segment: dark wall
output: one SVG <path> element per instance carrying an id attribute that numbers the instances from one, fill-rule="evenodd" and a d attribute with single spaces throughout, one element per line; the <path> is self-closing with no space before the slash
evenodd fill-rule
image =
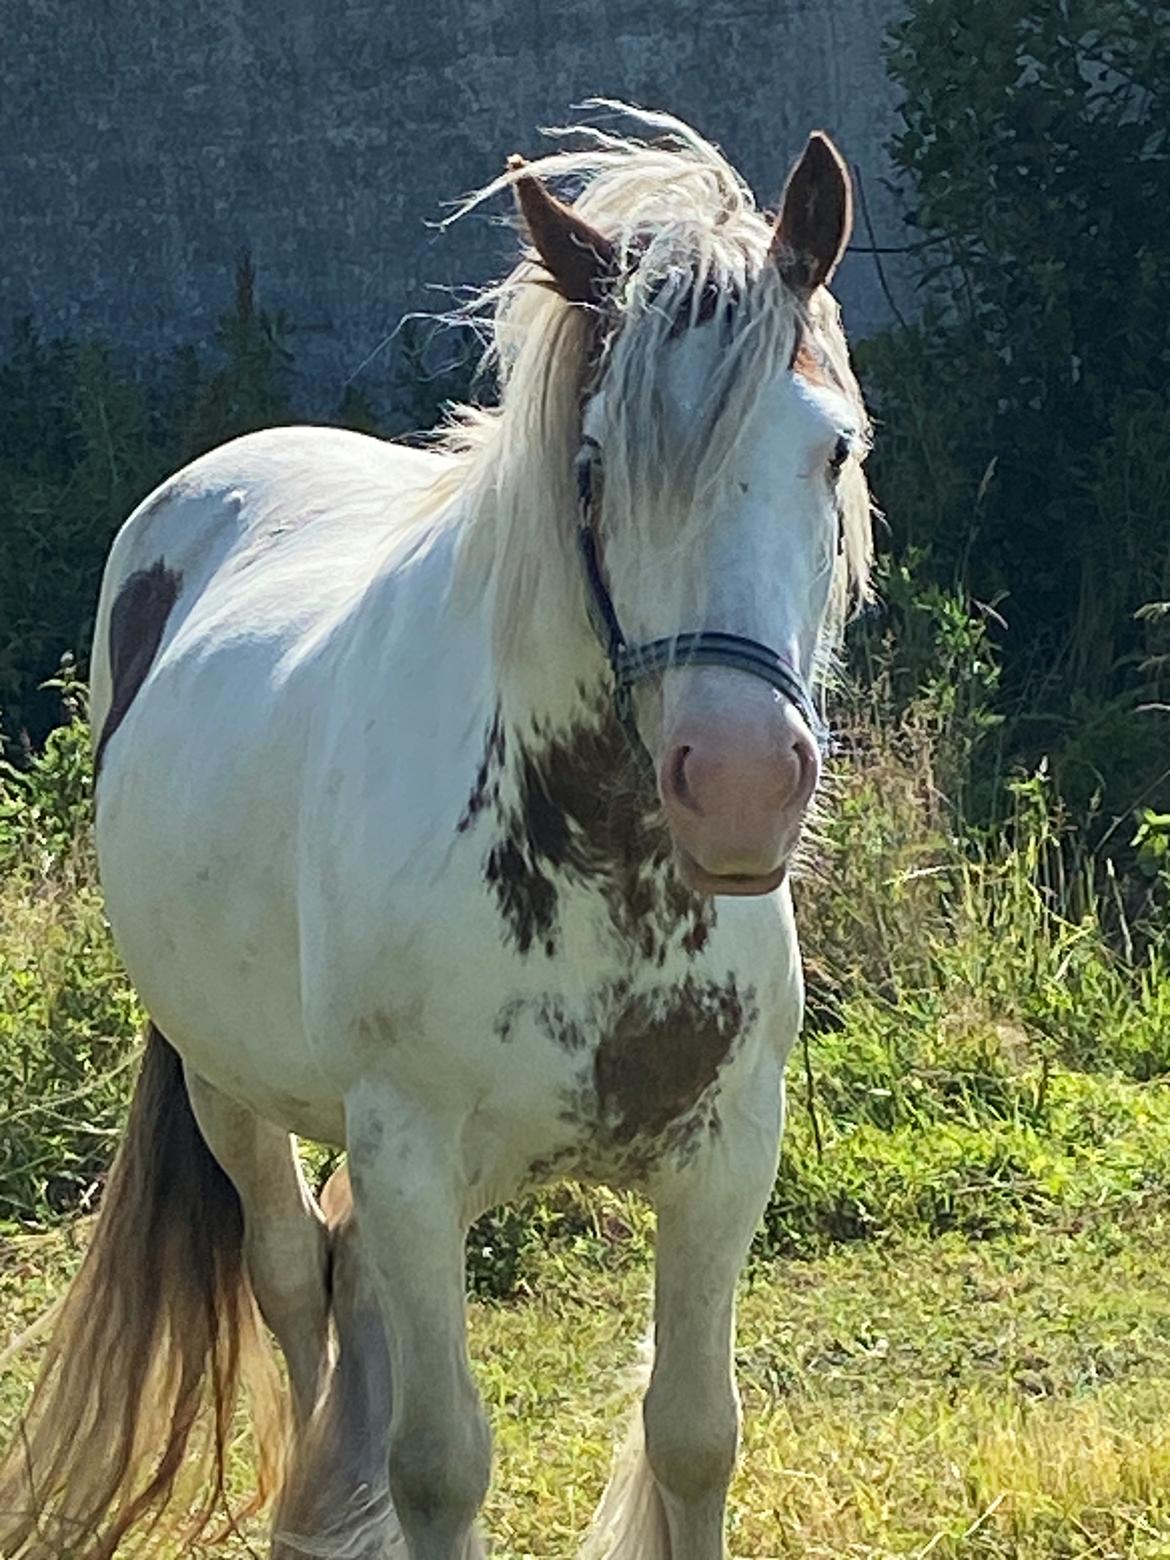
<path id="1" fill-rule="evenodd" d="M 883 187 L 885 142 L 894 126 L 894 93 L 881 65 L 880 42 L 895 0 L 431 0 L 0 0 L 4 45 L 0 82 L 0 171 L 4 216 L 0 242 L 0 328 L 29 313 L 48 331 L 97 332 L 123 349 L 152 356 L 179 341 L 205 339 L 229 296 L 232 258 L 245 243 L 255 254 L 264 305 L 286 310 L 297 326 L 296 355 L 312 405 L 332 407 L 351 375 L 378 394 L 395 354 L 387 339 L 404 311 L 442 306 L 431 286 L 484 282 L 502 263 L 505 239 L 484 216 L 436 233 L 443 202 L 491 178 L 511 151 L 537 149 L 536 126 L 567 121 L 574 103 L 596 93 L 668 108 L 716 139 L 769 201 L 809 127 L 827 127 L 861 170 L 880 242 L 900 242 L 897 206 Z M 869 331 L 888 317 L 871 258 L 850 256 L 837 286 L 853 331 Z"/>

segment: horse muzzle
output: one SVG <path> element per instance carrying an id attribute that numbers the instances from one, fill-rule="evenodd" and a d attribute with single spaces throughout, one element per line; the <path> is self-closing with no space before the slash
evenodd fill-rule
<path id="1" fill-rule="evenodd" d="M 749 721 L 735 711 L 675 719 L 664 742 L 657 768 L 660 799 L 676 846 L 681 874 L 690 887 L 704 895 L 756 896 L 772 892 L 782 883 L 820 774 L 821 762 L 817 744 L 800 714 L 789 704 L 776 700 L 765 719 Z"/>

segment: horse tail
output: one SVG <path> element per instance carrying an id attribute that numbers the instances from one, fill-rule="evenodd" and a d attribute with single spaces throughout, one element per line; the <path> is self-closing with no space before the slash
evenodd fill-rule
<path id="1" fill-rule="evenodd" d="M 625 1440 L 617 1455 L 609 1478 L 577 1560 L 671 1560 L 672 1547 L 662 1500 L 646 1452 L 641 1400 L 632 1409 Z M 643 1389 L 650 1374 L 645 1359 L 633 1376 Z"/>
<path id="2" fill-rule="evenodd" d="M 260 1459 L 258 1491 L 247 1510 L 260 1506 L 278 1481 L 285 1443 L 286 1405 L 243 1266 L 243 1212 L 235 1189 L 211 1154 L 194 1118 L 179 1055 L 151 1024 L 123 1140 L 110 1175 L 91 1244 L 65 1298 L 29 1408 L 0 1466 L 0 1555 L 6 1560 L 50 1560 L 67 1553 L 76 1560 L 111 1560 L 124 1536 L 142 1521 L 158 1534 L 181 1486 L 183 1521 L 174 1523 L 174 1540 L 184 1549 L 201 1536 L 217 1513 L 234 1525 L 226 1488 L 227 1451 L 240 1384 L 248 1386 Z"/>

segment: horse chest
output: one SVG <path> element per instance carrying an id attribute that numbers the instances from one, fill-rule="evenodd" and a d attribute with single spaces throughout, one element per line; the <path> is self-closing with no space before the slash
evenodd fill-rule
<path id="1" fill-rule="evenodd" d="M 500 1006 L 492 1029 L 504 1072 L 515 1070 L 533 1080 L 533 1105 L 521 1136 L 528 1146 L 525 1178 L 536 1182 L 556 1174 L 598 1175 L 611 1179 L 639 1179 L 665 1160 L 681 1166 L 722 1130 L 720 1097 L 759 1026 L 756 988 L 731 974 L 666 971 L 637 987 L 627 977 L 603 981 L 581 996 L 550 992 L 511 997 Z"/>
<path id="2" fill-rule="evenodd" d="M 458 828 L 463 864 L 476 881 L 473 946 L 497 951 L 484 965 L 477 1033 L 489 1028 L 494 1097 L 506 1101 L 507 1135 L 527 1144 L 526 1179 L 570 1174 L 638 1179 L 665 1159 L 684 1163 L 723 1128 L 719 1102 L 759 1026 L 761 993 L 768 1002 L 782 937 L 775 913 L 757 906 L 749 930 L 742 909 L 727 916 L 738 925 L 720 928 L 716 905 L 683 885 L 646 776 L 631 767 L 628 739 L 605 712 L 526 746 L 507 733 L 497 713 L 487 730 L 483 755 Z"/>

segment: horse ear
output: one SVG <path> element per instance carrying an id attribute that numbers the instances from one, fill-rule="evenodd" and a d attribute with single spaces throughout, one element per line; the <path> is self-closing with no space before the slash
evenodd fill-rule
<path id="1" fill-rule="evenodd" d="M 616 250 L 611 241 L 551 194 L 536 177 L 523 173 L 514 183 L 516 198 L 531 240 L 557 289 L 567 301 L 574 303 L 596 303 L 600 300 L 602 284 L 616 272 Z M 508 162 L 509 170 L 514 172 L 525 166 L 524 158 L 514 155 Z"/>
<path id="2" fill-rule="evenodd" d="M 804 151 L 788 175 L 769 253 L 789 286 L 806 300 L 817 287 L 829 281 L 848 242 L 852 226 L 852 189 L 847 165 L 827 135 L 820 131 L 811 133 Z"/>

